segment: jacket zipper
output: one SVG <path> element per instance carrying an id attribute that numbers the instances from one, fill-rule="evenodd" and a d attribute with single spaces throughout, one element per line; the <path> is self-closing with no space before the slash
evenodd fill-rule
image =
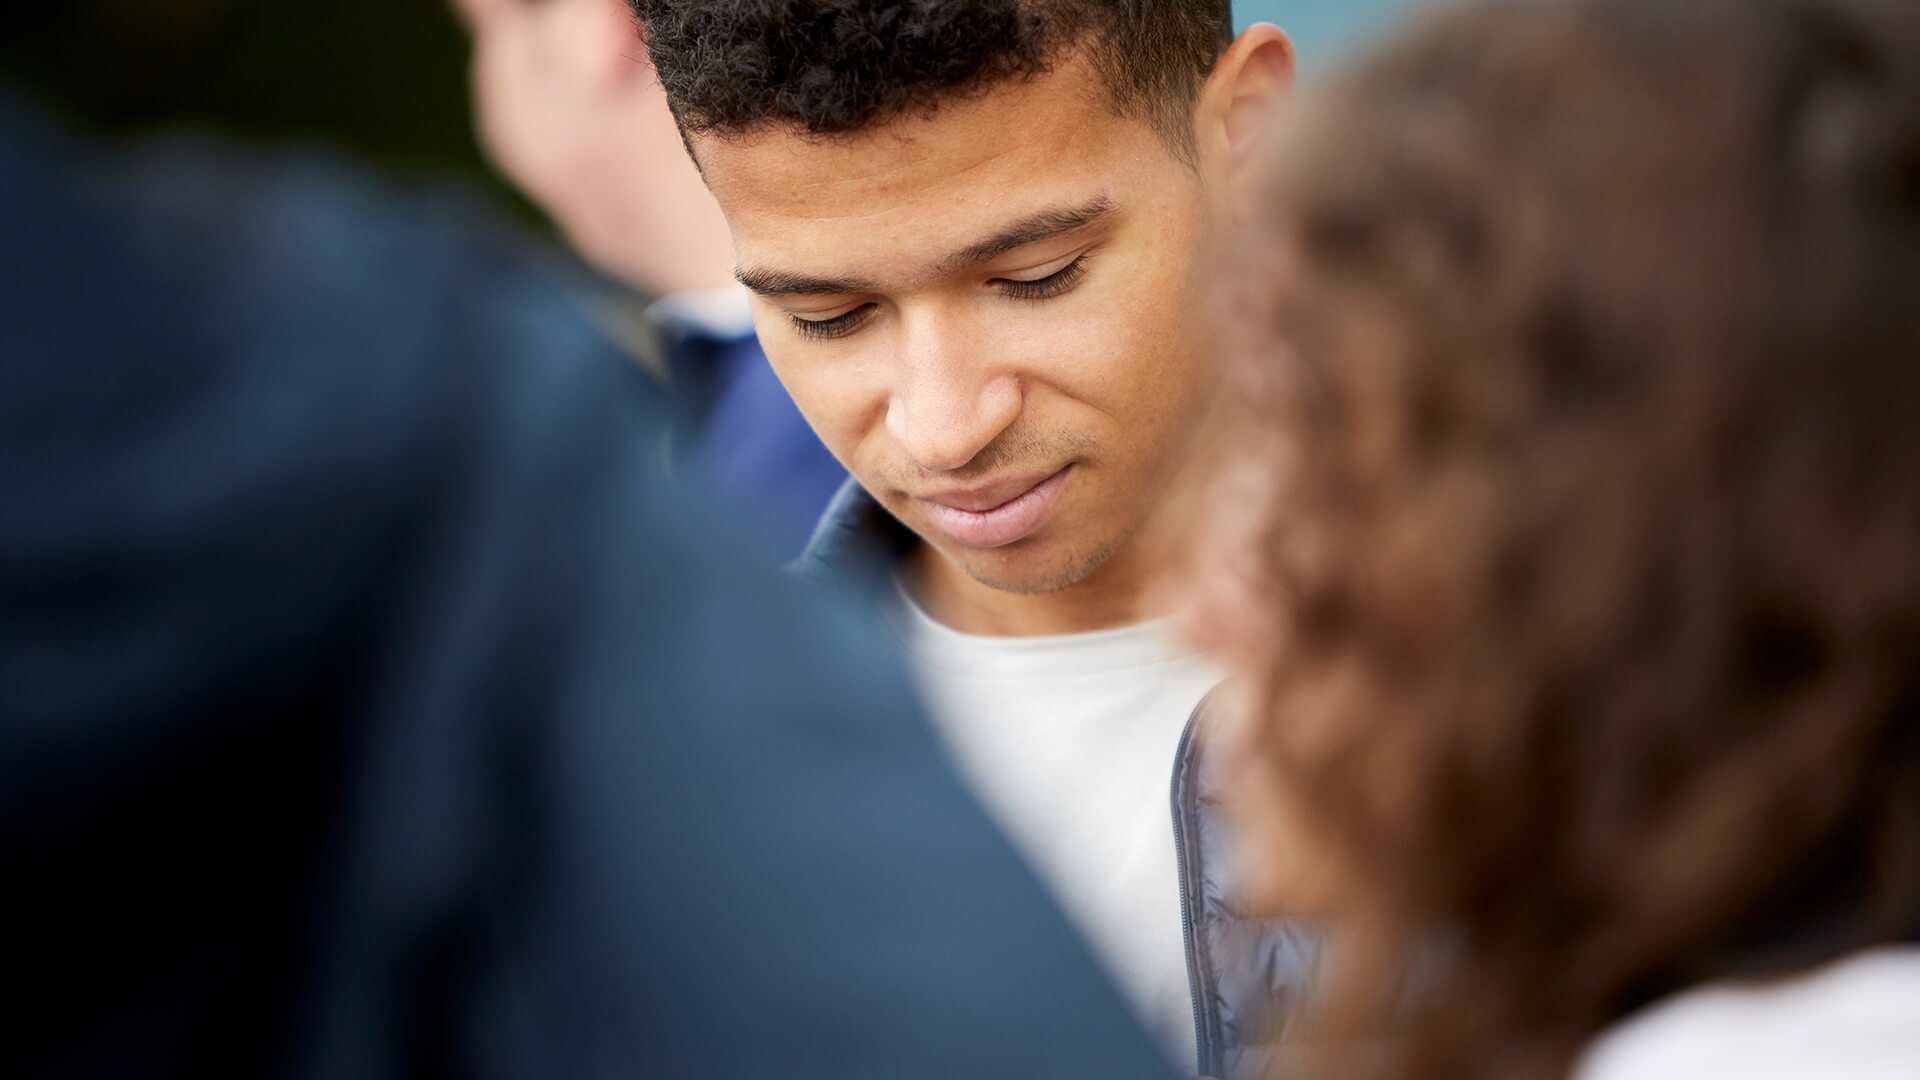
<path id="1" fill-rule="evenodd" d="M 1218 1076 L 1213 1058 L 1216 1050 L 1209 1036 L 1203 979 L 1199 959 L 1192 895 L 1188 884 L 1189 870 L 1181 778 L 1200 712 L 1197 707 L 1189 720 L 1178 745 L 1171 791 L 1174 839 L 1178 875 L 1179 895 L 1191 1001 L 1196 1039 L 1196 1065 L 1201 1076 Z"/>

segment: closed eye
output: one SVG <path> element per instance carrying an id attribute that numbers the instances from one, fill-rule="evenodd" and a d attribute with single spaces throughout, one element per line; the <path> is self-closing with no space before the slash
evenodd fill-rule
<path id="1" fill-rule="evenodd" d="M 875 304 L 867 303 L 839 315 L 824 319 L 810 319 L 790 314 L 789 319 L 795 330 L 805 337 L 816 339 L 832 339 L 846 336 L 859 328 L 871 314 Z"/>
<path id="2" fill-rule="evenodd" d="M 1004 295 L 1015 299 L 1033 301 L 1049 299 L 1064 294 L 1078 284 L 1086 274 L 1086 265 L 1093 254 L 1089 251 L 1081 254 L 1059 269 L 1043 277 L 1029 280 L 1006 278 L 993 279 L 993 283 Z M 847 336 L 859 329 L 871 315 L 876 306 L 872 303 L 866 303 L 841 314 L 823 319 L 812 319 L 789 313 L 789 322 L 802 337 L 818 340 L 828 340 Z"/>
<path id="3" fill-rule="evenodd" d="M 1091 252 L 1084 252 L 1062 268 L 1042 278 L 1027 280 L 1003 278 L 995 279 L 994 284 L 1006 295 L 1012 298 L 1024 300 L 1043 300 L 1060 295 L 1071 289 L 1084 277 Z"/>

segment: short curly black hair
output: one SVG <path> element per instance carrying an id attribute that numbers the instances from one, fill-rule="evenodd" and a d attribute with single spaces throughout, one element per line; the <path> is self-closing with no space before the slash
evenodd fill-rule
<path id="1" fill-rule="evenodd" d="M 775 124 L 826 136 L 853 132 L 902 114 L 932 111 L 945 101 L 1044 72 L 1070 48 L 1085 46 L 1118 111 L 1152 123 L 1184 157 L 1192 149 L 1191 109 L 1201 84 L 1232 35 L 1231 0 L 632 0 L 668 101 L 684 132 L 735 134 Z"/>

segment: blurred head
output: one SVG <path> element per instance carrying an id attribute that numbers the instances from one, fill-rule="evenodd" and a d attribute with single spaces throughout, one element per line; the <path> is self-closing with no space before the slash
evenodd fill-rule
<path id="1" fill-rule="evenodd" d="M 1233 40 L 1226 0 L 1167 0 L 1120 6 L 1061 0 L 800 0 L 634 0 L 671 105 L 733 231 L 741 278 L 753 291 L 760 338 L 779 375 L 825 443 L 877 499 L 973 582 L 1015 594 L 1054 591 L 1090 581 L 1106 566 L 1135 563 L 1164 523 L 1157 518 L 1209 395 L 1197 255 L 1213 223 L 1210 179 L 1229 169 L 1255 117 L 1290 76 L 1291 51 L 1280 31 L 1264 26 Z"/>
<path id="2" fill-rule="evenodd" d="M 631 14 L 621 0 L 453 0 L 474 41 L 472 72 L 475 110 L 482 146 L 503 173 L 554 219 L 578 250 L 601 268 L 655 294 L 731 285 L 733 260 L 724 221 L 687 156 Z"/>
<path id="3" fill-rule="evenodd" d="M 1210 519 L 1196 628 L 1241 675 L 1242 813 L 1266 906 L 1327 917 L 1349 944 L 1330 953 L 1336 999 L 1384 1040 L 1328 1075 L 1529 1077 L 1559 1075 L 1582 1040 L 1641 1001 L 1696 981 L 1810 964 L 1909 931 L 1920 919 L 1920 424 L 1920 8 L 1901 0 L 1574 0 L 1469 5 L 1440 14 L 1312 100 L 1279 141 L 1226 272 L 1239 291 Z M 1416 947 L 1420 960 L 1410 1009 L 1397 980 Z"/>

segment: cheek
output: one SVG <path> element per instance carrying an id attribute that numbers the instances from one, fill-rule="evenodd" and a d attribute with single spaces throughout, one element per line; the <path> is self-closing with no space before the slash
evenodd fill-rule
<path id="1" fill-rule="evenodd" d="M 513 172 L 506 160 L 510 141 L 507 137 L 508 119 L 505 110 L 512 97 L 511 88 L 504 84 L 504 73 L 501 58 L 491 36 L 484 35 L 475 37 L 469 62 L 469 82 L 476 133 L 483 149 L 506 171 Z"/>
<path id="2" fill-rule="evenodd" d="M 861 448 L 884 423 L 887 387 L 884 378 L 884 366 L 854 351 L 802 341 L 782 341 L 793 334 L 771 317 L 756 318 L 757 331 L 773 370 L 814 432 L 841 463 L 856 472 L 861 468 Z"/>
<path id="3" fill-rule="evenodd" d="M 1196 359 L 1201 353 L 1193 336 L 1190 298 L 1166 263 L 1147 261 L 1113 268 L 1114 273 L 1075 305 L 1070 317 L 1056 321 L 1048 337 L 1051 354 L 1044 362 L 1053 364 L 1064 389 L 1102 411 L 1129 431 L 1161 433 L 1189 412 L 1202 382 Z"/>
<path id="4" fill-rule="evenodd" d="M 471 66 L 477 134 L 488 155 L 506 176 L 536 200 L 545 203 L 551 199 L 555 185 L 551 183 L 557 149 L 551 133 L 555 128 L 543 114 L 542 88 L 535 85 L 524 48 L 514 48 L 515 42 L 495 39 L 477 45 Z"/>

